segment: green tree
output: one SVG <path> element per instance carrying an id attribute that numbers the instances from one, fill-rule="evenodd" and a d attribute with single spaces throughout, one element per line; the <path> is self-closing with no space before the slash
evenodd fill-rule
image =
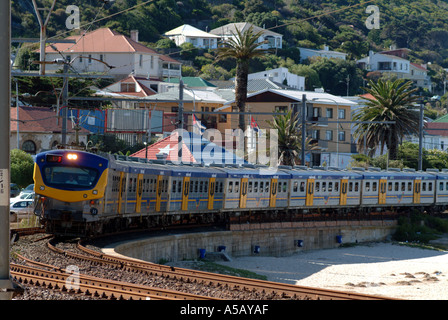
<path id="1" fill-rule="evenodd" d="M 16 184 L 20 187 L 25 187 L 33 182 L 33 177 L 34 163 L 33 159 L 30 154 L 26 153 L 26 152 L 19 149 L 14 149 L 10 151 L 11 171 L 11 182 Z"/>
<path id="2" fill-rule="evenodd" d="M 298 114 L 293 114 L 291 109 L 285 115 L 276 115 L 272 121 L 267 121 L 272 128 L 277 130 L 278 138 L 278 154 L 279 158 L 278 163 L 281 165 L 286 165 L 293 166 L 300 163 L 300 155 L 302 148 L 302 139 L 300 127 L 298 123 Z M 314 145 L 310 144 L 311 139 L 306 139 L 305 144 L 306 150 L 314 150 L 318 148 Z"/>
<path id="3" fill-rule="evenodd" d="M 412 95 L 419 89 L 411 89 L 412 84 L 411 80 L 403 84 L 403 80 L 387 81 L 380 80 L 376 83 L 369 81 L 370 88 L 363 88 L 374 97 L 372 98 L 364 98 L 366 101 L 366 106 L 362 108 L 353 116 L 353 120 L 363 122 L 356 125 L 356 129 L 354 135 L 358 140 L 358 150 L 364 150 L 364 144 L 367 148 L 374 149 L 380 148 L 382 154 L 384 150 L 384 146 L 388 148 L 392 160 L 397 158 L 398 145 L 402 138 L 406 135 L 418 134 L 419 126 L 419 113 L 414 110 L 412 105 L 418 101 L 419 97 Z M 384 121 L 395 121 L 395 124 L 383 124 Z"/>
<path id="4" fill-rule="evenodd" d="M 247 87 L 248 83 L 249 63 L 253 58 L 265 55 L 267 51 L 259 48 L 264 42 L 258 42 L 258 38 L 262 35 L 263 31 L 254 34 L 253 27 L 250 28 L 242 32 L 236 28 L 236 34 L 234 34 L 232 38 L 224 42 L 217 50 L 217 60 L 235 59 L 237 64 L 236 73 L 235 102 L 239 112 L 246 112 Z M 239 114 L 239 128 L 245 132 L 245 114 Z M 246 147 L 246 137 L 245 140 L 245 151 Z"/>

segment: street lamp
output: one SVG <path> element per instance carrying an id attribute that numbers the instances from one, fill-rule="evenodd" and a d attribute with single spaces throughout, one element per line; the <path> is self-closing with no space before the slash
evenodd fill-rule
<path id="1" fill-rule="evenodd" d="M 331 98 L 326 98 L 326 97 L 324 98 L 313 98 L 312 101 L 324 100 L 328 100 L 333 102 L 336 104 L 337 108 L 337 122 L 336 126 L 337 132 L 336 150 L 337 154 L 337 166 L 339 169 L 339 103 L 335 100 Z"/>

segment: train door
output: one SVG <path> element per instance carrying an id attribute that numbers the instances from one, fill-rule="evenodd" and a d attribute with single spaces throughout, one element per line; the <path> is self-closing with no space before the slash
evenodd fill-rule
<path id="1" fill-rule="evenodd" d="M 421 202 L 421 181 L 419 178 L 417 181 L 417 178 L 414 182 L 414 190 L 413 199 L 415 204 L 420 204 Z"/>
<path id="2" fill-rule="evenodd" d="M 307 181 L 306 198 L 306 206 L 312 206 L 314 201 L 314 187 L 315 179 L 308 179 Z"/>
<path id="3" fill-rule="evenodd" d="M 135 213 L 140 213 L 141 211 L 141 205 L 143 189 L 143 174 L 138 174 L 137 179 L 137 184 L 136 203 Z"/>
<path id="4" fill-rule="evenodd" d="M 161 205 L 161 197 L 163 189 L 164 183 L 163 177 L 162 175 L 158 175 L 157 177 L 156 192 L 156 207 L 155 211 L 158 212 L 160 211 Z"/>
<path id="5" fill-rule="evenodd" d="M 248 178 L 242 178 L 241 180 L 240 199 L 240 208 L 246 208 L 247 197 L 248 185 Z"/>
<path id="6" fill-rule="evenodd" d="M 122 214 L 123 201 L 124 195 L 126 191 L 126 176 L 124 172 L 120 172 L 120 182 L 119 186 L 118 205 L 118 214 Z"/>
<path id="7" fill-rule="evenodd" d="M 278 179 L 271 179 L 271 183 L 270 198 L 270 207 L 275 207 L 276 205 L 276 201 L 278 189 Z"/>
<path id="8" fill-rule="evenodd" d="M 183 179 L 183 183 L 182 200 L 182 205 L 181 209 L 184 211 L 187 211 L 188 209 L 189 194 L 190 186 L 190 177 L 184 177 Z"/>
<path id="9" fill-rule="evenodd" d="M 341 181 L 340 198 L 340 205 L 346 205 L 347 203 L 347 193 L 348 179 L 342 179 Z"/>
<path id="10" fill-rule="evenodd" d="M 209 210 L 213 210 L 214 206 L 214 202 L 215 188 L 216 178 L 210 178 L 209 181 L 208 198 L 208 208 Z"/>
<path id="11" fill-rule="evenodd" d="M 380 179 L 379 182 L 379 194 L 378 203 L 381 204 L 386 204 L 386 194 L 387 180 L 385 179 Z"/>

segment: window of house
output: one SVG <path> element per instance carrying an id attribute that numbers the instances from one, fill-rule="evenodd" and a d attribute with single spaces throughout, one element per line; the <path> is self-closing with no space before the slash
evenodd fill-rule
<path id="1" fill-rule="evenodd" d="M 339 119 L 345 119 L 346 117 L 346 110 L 344 109 L 339 109 Z"/>
<path id="2" fill-rule="evenodd" d="M 326 117 L 330 119 L 334 118 L 333 117 L 333 109 L 331 108 L 326 108 Z"/>
<path id="3" fill-rule="evenodd" d="M 22 145 L 22 150 L 26 152 L 31 154 L 35 154 L 36 152 L 36 146 L 34 142 L 30 140 L 26 140 Z"/>
<path id="4" fill-rule="evenodd" d="M 333 140 L 333 131 L 331 130 L 326 130 L 326 140 L 331 141 Z"/>

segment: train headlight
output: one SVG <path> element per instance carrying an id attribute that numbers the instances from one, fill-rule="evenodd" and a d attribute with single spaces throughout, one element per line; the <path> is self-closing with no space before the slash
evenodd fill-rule
<path id="1" fill-rule="evenodd" d="M 42 191 L 46 190 L 45 189 L 45 186 L 41 186 L 38 188 Z"/>
<path id="2" fill-rule="evenodd" d="M 98 191 L 97 190 L 93 190 L 92 193 L 92 194 L 97 195 L 98 193 Z"/>
<path id="3" fill-rule="evenodd" d="M 74 153 L 71 153 L 67 154 L 67 159 L 70 160 L 77 160 L 78 156 L 78 155 Z"/>

